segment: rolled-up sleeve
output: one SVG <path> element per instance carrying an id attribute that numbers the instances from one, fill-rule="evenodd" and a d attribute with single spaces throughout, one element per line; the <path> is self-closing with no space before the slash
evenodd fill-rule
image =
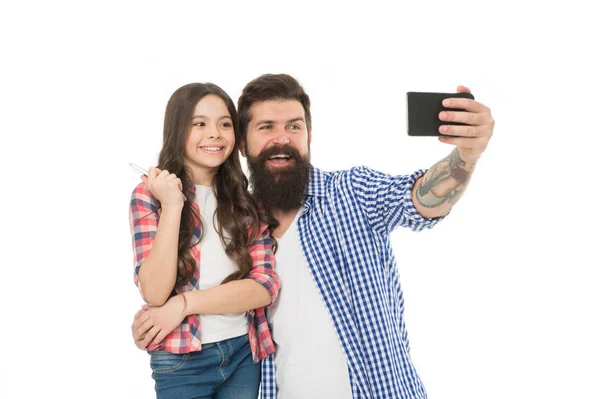
<path id="1" fill-rule="evenodd" d="M 275 270 L 275 260 L 272 243 L 269 232 L 267 223 L 260 223 L 260 232 L 254 242 L 250 245 L 248 249 L 251 256 L 253 265 L 247 277 L 256 281 L 262 285 L 268 292 L 271 298 L 271 304 L 275 302 L 280 288 L 280 283 L 279 278 Z"/>
<path id="2" fill-rule="evenodd" d="M 409 175 L 402 175 L 394 176 L 364 167 L 352 168 L 351 179 L 351 184 L 355 195 L 359 203 L 364 210 L 372 227 L 381 233 L 388 234 L 395 228 L 399 226 L 408 227 L 414 231 L 418 231 L 435 226 L 444 217 L 432 218 L 425 218 L 415 208 L 412 198 L 412 191 L 414 183 L 425 174 L 426 170 L 419 170 Z"/>
<path id="3" fill-rule="evenodd" d="M 132 237 L 132 243 L 134 258 L 134 282 L 138 288 L 143 299 L 146 301 L 139 278 L 139 272 L 143 262 L 149 254 L 157 231 L 159 219 L 158 205 L 157 201 L 142 182 L 133 190 L 131 198 L 129 212 L 130 229 Z"/>

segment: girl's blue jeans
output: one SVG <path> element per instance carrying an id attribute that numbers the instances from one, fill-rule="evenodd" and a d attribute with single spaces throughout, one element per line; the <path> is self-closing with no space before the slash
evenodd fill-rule
<path id="1" fill-rule="evenodd" d="M 152 377 L 155 381 L 155 389 L 158 399 L 257 399 L 260 381 L 260 363 L 253 363 L 249 342 L 247 334 L 242 336 L 204 345 L 200 351 L 183 354 L 174 354 L 163 351 L 153 351 L 149 352 L 151 356 Z"/>

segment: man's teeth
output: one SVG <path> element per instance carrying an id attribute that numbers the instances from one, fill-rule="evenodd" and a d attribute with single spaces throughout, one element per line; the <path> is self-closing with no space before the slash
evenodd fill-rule
<path id="1" fill-rule="evenodd" d="M 291 158 L 287 155 L 279 154 L 280 155 L 275 155 L 271 157 L 268 158 L 270 159 L 287 159 Z"/>

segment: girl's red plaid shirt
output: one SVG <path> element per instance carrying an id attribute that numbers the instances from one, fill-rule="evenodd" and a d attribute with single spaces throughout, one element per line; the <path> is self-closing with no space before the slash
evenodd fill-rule
<path id="1" fill-rule="evenodd" d="M 156 232 L 161 212 L 157 200 L 141 182 L 134 190 L 131 198 L 129 215 L 134 257 L 134 280 L 143 298 L 144 296 L 139 279 L 139 271 L 143 261 L 149 254 Z M 269 293 L 271 297 L 271 304 L 275 302 L 280 286 L 279 279 L 275 271 L 275 258 L 273 252 L 267 224 L 261 223 L 260 232 L 255 240 L 248 249 L 252 258 L 253 266 L 247 277 L 260 283 Z M 185 318 L 179 327 L 166 336 L 164 340 L 157 345 L 151 345 L 147 350 L 164 350 L 171 353 L 188 353 L 201 350 L 202 346 L 200 339 L 200 320 L 198 315 L 190 315 Z M 248 311 L 248 334 L 254 362 L 259 361 L 274 353 L 275 349 L 267 322 L 265 307 Z M 200 250 L 199 245 L 194 245 L 190 250 L 195 258 L 198 266 L 194 276 L 183 291 L 198 290 L 200 277 Z M 195 243 L 199 242 L 201 232 L 198 225 L 194 234 Z M 194 202 L 193 206 L 200 215 L 199 205 Z"/>

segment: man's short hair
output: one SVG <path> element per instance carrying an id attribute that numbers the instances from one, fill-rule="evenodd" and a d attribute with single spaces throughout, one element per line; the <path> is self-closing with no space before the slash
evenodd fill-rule
<path id="1" fill-rule="evenodd" d="M 242 138 L 246 139 L 249 123 L 251 119 L 250 109 L 253 104 L 259 102 L 273 100 L 297 100 L 302 104 L 305 113 L 307 132 L 310 133 L 311 129 L 310 99 L 296 79 L 286 74 L 264 74 L 247 84 L 238 100 L 238 109 L 239 125 Z"/>

